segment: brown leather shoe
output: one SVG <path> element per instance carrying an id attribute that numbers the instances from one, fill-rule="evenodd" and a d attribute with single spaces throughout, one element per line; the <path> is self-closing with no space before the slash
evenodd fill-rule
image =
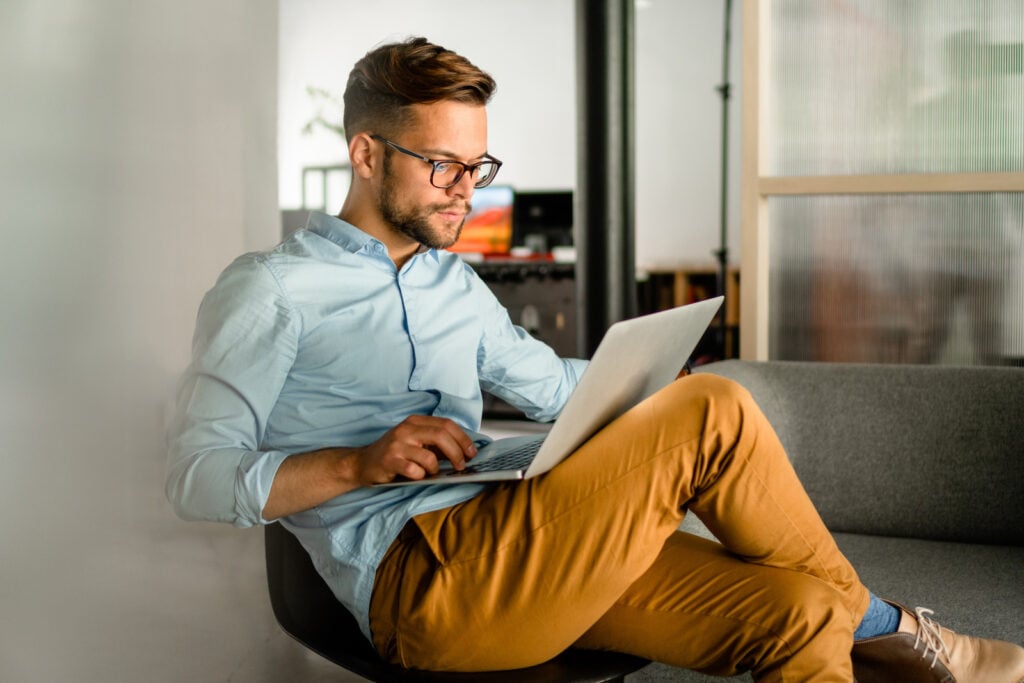
<path id="1" fill-rule="evenodd" d="M 885 601 L 901 610 L 905 618 L 901 623 L 910 623 L 911 632 L 901 632 L 855 641 L 852 653 L 854 673 L 858 683 L 1024 683 L 1024 648 L 1007 642 L 962 635 L 944 628 L 931 619 L 932 610 L 918 607 L 915 614 L 900 604 Z"/>

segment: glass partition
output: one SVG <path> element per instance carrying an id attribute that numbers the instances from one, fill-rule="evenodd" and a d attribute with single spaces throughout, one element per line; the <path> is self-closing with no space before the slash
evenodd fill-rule
<path id="1" fill-rule="evenodd" d="M 769 247 L 769 355 L 776 359 L 898 363 L 995 364 L 1018 363 L 1024 356 L 1024 193 L 956 193 L 950 194 L 815 196 L 773 197 L 769 199 L 770 242 Z"/>
<path id="2" fill-rule="evenodd" d="M 768 118 L 763 147 L 766 175 L 813 175 L 1024 171 L 1024 82 L 1023 78 L 1024 6 L 1019 0 L 847 0 L 832 2 L 816 0 L 776 0 L 765 4 L 769 13 L 764 57 L 769 60 L 767 96 L 762 114 Z"/>

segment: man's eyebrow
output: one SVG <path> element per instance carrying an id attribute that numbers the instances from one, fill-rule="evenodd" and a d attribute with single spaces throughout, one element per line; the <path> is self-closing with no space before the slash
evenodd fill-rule
<path id="1" fill-rule="evenodd" d="M 453 160 L 461 160 L 458 155 L 451 151 L 437 148 L 430 148 L 420 152 L 425 156 L 432 157 L 444 157 Z M 488 156 L 488 152 L 486 151 L 475 157 L 471 157 L 470 160 L 481 160 Z"/>

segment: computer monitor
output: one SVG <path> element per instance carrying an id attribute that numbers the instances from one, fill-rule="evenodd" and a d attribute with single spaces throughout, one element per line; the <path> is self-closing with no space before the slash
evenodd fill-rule
<path id="1" fill-rule="evenodd" d="M 449 249 L 454 252 L 469 253 L 478 253 L 486 255 L 508 255 L 512 245 L 513 221 L 512 216 L 515 193 L 510 186 L 493 185 L 474 190 L 471 202 L 472 210 L 467 217 L 459 240 Z"/>
<path id="2" fill-rule="evenodd" d="M 513 247 L 527 247 L 536 252 L 550 252 L 555 247 L 573 245 L 573 193 L 570 189 L 559 191 L 518 191 L 515 196 L 513 214 Z"/>

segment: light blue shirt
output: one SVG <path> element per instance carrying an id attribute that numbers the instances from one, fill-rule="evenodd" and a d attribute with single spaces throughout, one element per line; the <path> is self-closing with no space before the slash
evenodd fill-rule
<path id="1" fill-rule="evenodd" d="M 174 420 L 169 431 L 167 493 L 178 514 L 185 518 L 229 522 L 242 528 L 269 522 L 261 516 L 277 469 L 288 455 L 335 446 L 363 447 L 412 414 L 449 417 L 475 437 L 481 425 L 481 387 L 522 409 L 531 418 L 547 422 L 557 416 L 586 366 L 584 361 L 563 359 L 510 321 L 506 311 L 470 267 L 449 251 L 420 250 L 398 271 L 382 243 L 344 221 L 322 214 L 312 214 L 307 225 L 270 252 L 242 255 L 225 270 L 201 304 L 193 344 L 193 360 L 182 381 Z M 340 601 L 354 614 L 369 638 L 368 611 L 375 571 L 383 555 L 410 517 L 463 502 L 481 491 L 484 484 L 461 484 L 448 486 L 358 489 L 281 521 L 296 534 Z"/>

